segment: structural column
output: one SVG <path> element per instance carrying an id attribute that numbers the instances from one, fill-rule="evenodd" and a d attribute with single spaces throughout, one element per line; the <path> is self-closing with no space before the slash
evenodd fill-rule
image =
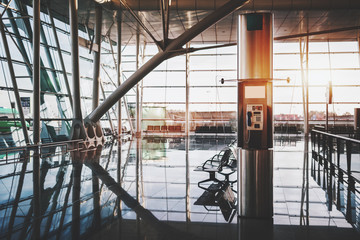
<path id="1" fill-rule="evenodd" d="M 40 78 L 40 30 L 40 0 L 34 0 L 33 3 L 33 107 L 34 111 L 33 116 L 33 144 L 40 144 Z M 34 152 L 33 161 L 33 193 L 34 197 L 33 201 L 34 211 L 34 224 L 33 238 L 36 239 L 40 238 L 41 212 L 41 198 L 40 167 L 40 163 L 39 148 Z"/>
<path id="2" fill-rule="evenodd" d="M 140 104 L 140 85 L 141 84 L 137 83 L 136 88 L 136 136 L 139 137 L 141 136 L 141 121 L 140 116 L 141 118 L 140 109 L 141 109 Z M 136 36 L 136 71 L 140 70 L 139 69 L 140 63 L 140 38 L 139 31 L 138 29 Z"/>
<path id="3" fill-rule="evenodd" d="M 189 81 L 190 67 L 190 55 L 188 52 L 186 55 L 186 87 L 185 85 L 186 91 L 186 96 L 185 103 L 186 107 L 185 112 L 185 134 L 188 138 L 189 135 L 190 129 L 189 117 L 190 119 L 189 106 L 189 98 L 190 90 L 189 85 L 190 85 Z M 187 43 L 186 48 L 189 49 L 190 49 L 190 43 Z"/>
<path id="4" fill-rule="evenodd" d="M 307 36 L 306 39 L 306 80 L 305 84 L 306 90 L 306 114 L 305 121 L 306 119 L 305 126 L 305 138 L 308 138 L 309 132 L 309 36 Z"/>
<path id="5" fill-rule="evenodd" d="M 186 195 L 185 200 L 186 218 L 187 228 L 189 223 L 191 222 L 191 207 L 190 190 L 191 185 L 190 176 L 190 163 L 189 156 L 190 142 L 190 138 L 185 138 L 185 149 L 186 153 L 185 157 L 186 171 Z"/>
<path id="6" fill-rule="evenodd" d="M 72 69 L 73 94 L 72 96 L 73 98 L 73 116 L 75 120 L 82 121 L 81 102 L 80 87 L 80 83 L 79 60 L 79 54 L 78 31 L 78 0 L 69 0 L 69 8 L 70 24 L 71 32 L 70 30 L 71 40 L 71 47 Z"/>
<path id="7" fill-rule="evenodd" d="M 34 111 L 33 116 L 33 144 L 40 144 L 40 0 L 34 0 L 33 3 L 33 32 L 33 107 Z"/>
<path id="8" fill-rule="evenodd" d="M 122 52 L 121 45 L 122 45 L 121 42 L 122 37 L 121 33 L 122 27 L 121 29 L 122 19 L 122 12 L 119 10 L 117 13 L 117 77 L 118 87 L 120 87 L 121 83 L 121 77 L 122 73 L 121 68 L 121 50 Z M 120 137 L 122 133 L 122 98 L 120 98 L 118 102 L 118 136 Z"/>
<path id="9" fill-rule="evenodd" d="M 92 110 L 94 110 L 99 104 L 99 95 L 100 75 L 100 67 L 101 47 L 101 43 L 102 17 L 102 8 L 100 5 L 96 4 L 95 11 L 95 36 L 94 42 L 98 47 L 98 51 L 94 51 L 94 63 L 93 68 L 94 66 L 93 73 L 93 87 L 92 106 Z"/>
<path id="10" fill-rule="evenodd" d="M 245 14 L 239 16 L 238 51 L 239 55 L 238 70 L 239 81 L 238 86 L 238 179 L 239 186 L 238 195 L 238 213 L 240 217 L 249 218 L 267 218 L 271 219 L 273 215 L 273 168 L 272 109 L 273 51 L 273 42 L 272 29 L 273 17 L 271 13 L 257 13 L 253 14 Z"/>
<path id="11" fill-rule="evenodd" d="M 72 196 L 72 216 L 71 229 L 72 239 L 80 239 L 80 220 L 81 210 L 80 212 L 81 203 L 80 198 L 81 194 L 81 181 L 82 163 L 78 162 L 79 161 L 73 159 L 72 172 L 73 187 Z"/>

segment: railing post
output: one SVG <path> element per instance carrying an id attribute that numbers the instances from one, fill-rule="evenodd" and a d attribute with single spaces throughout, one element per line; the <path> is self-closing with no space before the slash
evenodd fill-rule
<path id="1" fill-rule="evenodd" d="M 317 133 L 317 146 L 318 150 L 317 152 L 318 158 L 319 163 L 320 161 L 320 133 Z"/>
<path id="2" fill-rule="evenodd" d="M 332 209 L 333 192 L 332 189 L 333 176 L 335 176 L 334 167 L 332 160 L 333 144 L 333 138 L 329 136 L 328 139 L 328 161 L 330 165 L 330 173 L 329 170 L 328 168 L 328 172 L 329 173 L 328 179 L 327 190 L 329 202 L 328 203 L 328 210 L 331 211 Z"/>
<path id="3" fill-rule="evenodd" d="M 328 155 L 327 157 L 328 150 L 327 152 L 327 136 L 323 134 L 322 135 L 322 139 L 323 137 L 322 144 L 322 150 L 323 154 L 322 159 L 323 171 L 322 188 L 325 189 L 326 189 L 327 181 L 325 180 L 327 180 L 326 176 L 328 168 L 327 159 Z"/>
<path id="4" fill-rule="evenodd" d="M 346 149 L 347 165 L 347 173 L 349 177 L 351 174 L 351 161 L 352 147 L 352 143 L 350 141 L 346 141 Z"/>

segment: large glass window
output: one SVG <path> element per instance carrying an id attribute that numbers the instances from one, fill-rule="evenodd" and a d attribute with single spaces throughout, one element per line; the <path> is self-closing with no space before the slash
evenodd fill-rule
<path id="1" fill-rule="evenodd" d="M 234 132 L 236 130 L 237 92 L 236 46 L 222 47 L 193 52 L 188 55 L 188 64 L 185 55 L 178 56 L 165 61 L 147 75 L 139 85 L 142 108 L 142 129 L 147 130 L 149 126 L 176 126 L 184 131 L 186 102 L 186 79 L 188 75 L 189 104 L 191 131 L 195 131 L 201 127 L 231 127 Z M 309 43 L 309 96 L 312 124 L 323 124 L 324 120 L 327 86 L 331 81 L 333 90 L 333 103 L 329 107 L 330 116 L 335 116 L 334 121 L 340 120 L 342 124 L 352 124 L 354 107 L 359 107 L 360 69 L 358 42 L 353 41 L 331 42 L 324 41 Z M 63 70 L 72 89 L 71 61 L 69 25 L 55 18 L 56 31 L 65 66 L 64 70 L 61 66 L 54 35 L 51 26 L 49 16 L 41 12 L 43 35 L 41 42 L 41 60 L 42 64 L 41 83 L 41 115 L 44 125 L 42 137 L 55 139 L 47 130 L 47 126 L 53 126 L 57 134 L 69 135 L 72 118 L 72 111 Z M 303 124 L 303 106 L 301 60 L 299 42 L 274 42 L 274 78 L 286 79 L 290 76 L 291 82 L 281 81 L 274 81 L 274 114 L 275 124 L 281 120 L 281 124 Z M 15 18 L 21 16 L 11 8 L 17 9 L 21 1 L 13 1 L 2 19 L 8 31 L 6 37 L 11 52 L 11 56 L 21 97 L 32 97 L 31 63 L 32 59 L 32 18 L 20 17 L 15 21 L 7 16 L 10 10 Z M 117 88 L 116 51 L 116 44 L 105 37 L 102 44 L 100 76 L 102 85 L 100 89 L 100 103 Z M 84 117 L 92 111 L 93 53 L 87 48 L 80 47 L 80 68 L 82 107 Z M 0 44 L 0 59 L 1 63 L 0 84 L 1 89 L 0 106 L 14 113 L 6 117 L 16 122 L 19 118 L 16 108 L 14 95 L 3 44 Z M 136 70 L 136 46 L 132 44 L 124 44 L 122 50 L 122 82 L 130 77 Z M 125 95 L 129 110 L 125 112 L 125 104 L 122 110 L 123 124 L 128 130 L 131 121 L 135 125 L 136 86 Z M 155 44 L 145 44 L 141 36 L 139 62 L 140 66 L 149 61 L 159 51 Z M 110 128 L 109 117 L 116 126 L 117 112 L 115 105 L 102 119 L 103 128 Z M 85 27 L 81 26 L 78 35 L 86 40 L 91 40 Z M 26 116 L 30 126 L 32 125 L 32 106 Z M 191 48 L 201 48 L 211 46 L 207 44 L 192 44 Z M 28 5 L 25 9 L 31 14 L 32 9 Z M 219 83 L 222 78 L 229 80 L 223 84 Z M 20 137 L 16 144 L 24 144 Z M 135 35 L 125 37 L 133 39 Z M 15 132 L 18 128 L 8 130 Z"/>

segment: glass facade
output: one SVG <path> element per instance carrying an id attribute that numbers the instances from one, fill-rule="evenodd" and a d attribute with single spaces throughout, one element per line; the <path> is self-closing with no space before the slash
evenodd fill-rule
<path id="1" fill-rule="evenodd" d="M 174 57 L 164 62 L 144 78 L 140 85 L 140 100 L 142 104 L 142 130 L 146 131 L 156 126 L 185 131 L 186 91 L 186 77 L 188 73 L 190 132 L 198 132 L 201 127 L 231 128 L 231 132 L 236 131 L 236 114 L 237 90 L 236 81 L 228 81 L 223 84 L 219 83 L 221 79 L 234 80 L 237 74 L 236 46 L 228 46 L 189 53 L 188 62 L 185 55 Z M 311 124 L 323 124 L 325 119 L 326 94 L 328 83 L 332 82 L 333 104 L 329 105 L 330 124 L 352 125 L 353 109 L 360 106 L 358 92 L 360 75 L 358 42 L 309 42 L 309 107 Z M 50 18 L 47 14 L 41 13 L 42 26 L 41 31 L 41 109 L 42 129 L 41 138 L 45 141 L 54 141 L 60 138 L 69 136 L 72 119 L 72 112 L 66 85 L 65 72 L 71 89 L 71 62 L 69 24 L 54 18 L 56 34 L 59 40 L 65 69 L 62 68 Z M 303 106 L 300 46 L 299 42 L 274 42 L 274 78 L 286 79 L 290 76 L 291 82 L 274 81 L 274 113 L 275 125 L 294 124 L 301 130 L 303 123 Z M 30 107 L 24 111 L 28 122 L 30 136 L 32 127 L 32 81 L 31 77 L 32 45 L 32 17 L 25 17 L 32 14 L 32 8 L 23 4 L 22 1 L 14 1 L 9 5 L 16 9 L 22 9 L 21 13 L 10 8 L 5 11 L 3 19 L 4 26 L 21 98 L 30 100 Z M 18 121 L 19 117 L 16 110 L 14 93 L 3 44 L 0 44 L 0 59 L 1 65 L 0 84 L 2 116 L 1 122 Z M 116 55 L 116 43 L 110 42 L 108 37 L 104 37 L 102 43 L 101 66 L 100 73 L 103 91 L 100 91 L 100 101 L 108 96 L 117 86 Z M 93 54 L 88 48 L 80 47 L 80 64 L 82 111 L 84 117 L 91 113 L 93 65 Z M 136 71 L 136 46 L 127 44 L 122 47 L 122 75 L 124 81 Z M 143 64 L 158 52 L 154 44 L 146 44 L 140 36 L 139 66 Z M 131 121 L 135 124 L 136 87 L 126 94 L 127 105 Z M 18 126 L 1 130 L 14 140 L 15 145 L 24 145 L 22 131 Z M 109 116 L 116 127 L 117 122 L 116 105 L 102 119 L 102 128 L 110 129 Z M 79 37 L 91 42 L 92 33 L 87 27 L 79 26 Z M 126 129 L 130 129 L 127 113 L 123 105 L 123 123 Z M 189 46 L 195 48 L 210 46 L 209 45 L 193 43 Z M 4 140 L 1 147 L 9 147 L 8 143 Z M 5 114 L 7 108 L 13 114 Z M 135 34 L 129 38 L 136 38 Z"/>

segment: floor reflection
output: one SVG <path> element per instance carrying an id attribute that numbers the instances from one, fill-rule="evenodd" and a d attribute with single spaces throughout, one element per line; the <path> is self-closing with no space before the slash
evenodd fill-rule
<path id="1" fill-rule="evenodd" d="M 147 138 L 124 142 L 113 141 L 99 149 L 61 154 L 57 148 L 47 154 L 35 155 L 22 162 L 0 166 L 0 178 L 2 186 L 0 190 L 0 239 L 29 239 L 33 238 L 52 239 L 98 239 L 102 238 L 131 239 L 254 239 L 254 236 L 269 236 L 263 239 L 301 239 L 293 232 L 297 232 L 303 238 L 302 229 L 296 228 L 300 223 L 301 196 L 303 175 L 303 159 L 302 144 L 275 147 L 274 168 L 274 218 L 272 222 L 235 218 L 228 224 L 221 211 L 209 211 L 202 206 L 194 204 L 204 191 L 198 187 L 198 183 L 207 177 L 207 173 L 193 171 L 196 167 L 231 143 L 235 137 L 208 137 L 174 138 Z M 305 208 L 309 214 L 308 230 L 330 232 L 332 236 L 324 235 L 331 239 L 338 236 L 337 229 L 346 230 L 342 234 L 352 240 L 354 232 L 348 233 L 346 229 L 350 229 L 344 216 L 337 215 L 330 218 L 336 224 L 324 224 L 323 219 L 328 221 L 328 207 L 322 213 L 319 209 L 327 203 L 317 198 L 325 191 L 317 186 L 316 182 L 309 179 L 309 208 Z M 343 190 L 339 205 L 347 212 L 348 195 L 352 203 L 357 200 Z M 350 205 L 358 208 L 348 214 L 352 218 L 356 217 L 359 205 Z M 336 196 L 339 192 L 334 190 L 339 185 L 333 185 L 332 197 Z M 346 189 L 341 184 L 339 189 Z"/>
<path id="2" fill-rule="evenodd" d="M 316 160 L 312 158 L 311 174 L 313 178 L 320 187 L 325 191 L 326 199 L 326 204 L 329 211 L 337 210 L 343 213 L 345 217 L 346 221 L 352 225 L 360 232 L 360 194 L 359 187 L 352 178 L 345 174 L 340 171 L 336 172 L 334 168 L 329 164 L 325 161 L 321 163 Z"/>

